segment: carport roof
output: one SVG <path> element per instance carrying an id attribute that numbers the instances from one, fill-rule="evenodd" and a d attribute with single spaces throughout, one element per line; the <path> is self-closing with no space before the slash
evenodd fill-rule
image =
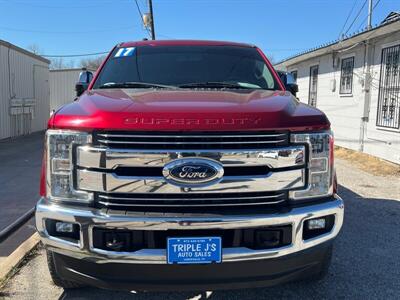
<path id="1" fill-rule="evenodd" d="M 380 24 L 371 29 L 366 29 L 361 32 L 356 32 L 349 36 L 343 39 L 339 39 L 302 52 L 295 55 L 287 58 L 275 64 L 275 67 L 280 68 L 284 65 L 289 66 L 309 59 L 315 57 L 323 55 L 328 53 L 332 53 L 361 43 L 367 40 L 380 36 L 386 35 L 400 30 L 400 17 L 391 18 L 387 18 Z M 388 17 L 394 15 L 393 11 Z"/>

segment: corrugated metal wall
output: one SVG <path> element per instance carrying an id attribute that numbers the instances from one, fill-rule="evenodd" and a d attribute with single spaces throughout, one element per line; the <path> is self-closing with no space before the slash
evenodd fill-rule
<path id="1" fill-rule="evenodd" d="M 76 97 L 75 85 L 78 80 L 79 75 L 82 70 L 80 69 L 63 69 L 59 70 L 50 70 L 50 110 L 56 110 L 66 104 L 73 102 Z"/>
<path id="2" fill-rule="evenodd" d="M 45 129 L 49 118 L 50 106 L 49 96 L 50 92 L 49 87 L 49 62 L 45 59 L 36 57 L 24 50 L 0 40 L 0 139 L 26 134 Z"/>

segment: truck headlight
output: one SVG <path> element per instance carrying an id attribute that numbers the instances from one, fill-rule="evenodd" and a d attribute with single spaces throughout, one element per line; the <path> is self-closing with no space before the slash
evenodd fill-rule
<path id="1" fill-rule="evenodd" d="M 73 167 L 74 150 L 76 145 L 83 145 L 91 143 L 92 139 L 91 135 L 89 133 L 64 130 L 48 130 L 46 133 L 47 171 L 46 181 L 47 193 L 47 197 L 51 200 L 88 202 L 93 199 L 93 194 L 87 192 L 75 190 L 73 181 L 74 165 Z"/>
<path id="2" fill-rule="evenodd" d="M 306 189 L 294 191 L 290 191 L 290 198 L 294 200 L 302 199 L 315 198 L 329 196 L 333 194 L 333 146 L 333 135 L 331 131 L 325 131 L 327 132 L 291 134 L 291 143 L 299 143 L 308 145 L 308 163 L 305 175 L 308 183 Z"/>

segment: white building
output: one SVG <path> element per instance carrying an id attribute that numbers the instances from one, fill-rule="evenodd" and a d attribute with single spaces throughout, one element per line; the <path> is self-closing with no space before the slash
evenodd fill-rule
<path id="1" fill-rule="evenodd" d="M 7 138 L 30 133 L 36 131 L 44 130 L 47 126 L 50 111 L 49 102 L 49 61 L 46 59 L 0 39 L 0 139 Z"/>
<path id="2" fill-rule="evenodd" d="M 392 12 L 379 26 L 353 35 L 344 39 L 313 49 L 287 59 L 275 65 L 276 69 L 292 72 L 299 86 L 298 98 L 302 101 L 315 106 L 325 112 L 331 122 L 335 135 L 335 141 L 337 145 L 367 153 L 400 164 L 400 15 Z"/>
<path id="3" fill-rule="evenodd" d="M 73 102 L 76 97 L 75 85 L 78 81 L 79 76 L 82 69 L 80 68 L 73 68 L 71 69 L 60 69 L 50 70 L 50 110 L 56 110 L 66 104 Z"/>

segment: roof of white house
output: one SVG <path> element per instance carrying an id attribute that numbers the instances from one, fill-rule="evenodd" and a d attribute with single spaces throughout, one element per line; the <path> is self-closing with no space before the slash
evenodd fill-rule
<path id="1" fill-rule="evenodd" d="M 395 21 L 400 19 L 400 12 L 396 12 L 398 11 L 389 13 L 389 15 L 380 23 L 383 24 Z"/>
<path id="2" fill-rule="evenodd" d="M 365 29 L 359 33 L 358 31 L 344 38 L 329 42 L 302 52 L 295 55 L 287 58 L 275 64 L 275 67 L 279 68 L 284 65 L 289 66 L 306 60 L 315 57 L 352 47 L 361 43 L 368 39 L 371 39 L 380 36 L 392 33 L 400 30 L 400 12 L 391 12 L 379 25 L 375 25 L 372 29 Z"/>
<path id="3" fill-rule="evenodd" d="M 0 45 L 2 45 L 6 47 L 14 50 L 24 54 L 28 56 L 32 57 L 45 63 L 50 64 L 50 61 L 47 59 L 41 56 L 29 51 L 19 47 L 6 41 L 0 39 Z"/>

